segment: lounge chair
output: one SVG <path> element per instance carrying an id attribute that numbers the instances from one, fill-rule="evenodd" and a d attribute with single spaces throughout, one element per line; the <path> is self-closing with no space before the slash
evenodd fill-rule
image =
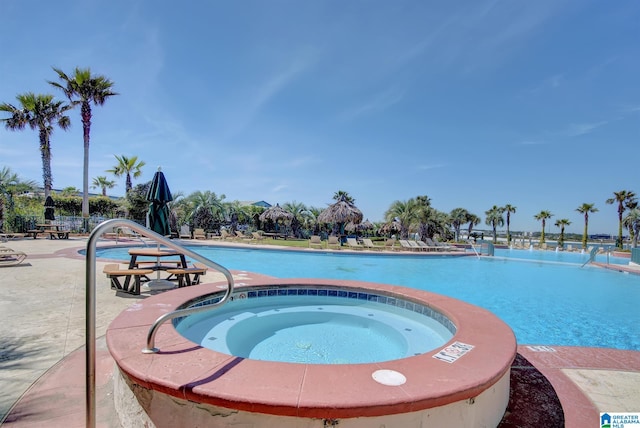
<path id="1" fill-rule="evenodd" d="M 21 263 L 27 258 L 27 254 L 21 251 L 15 251 L 4 246 L 0 252 L 0 267 L 4 267 L 13 266 L 17 265 Z"/>
<path id="2" fill-rule="evenodd" d="M 312 248 L 323 248 L 323 244 L 320 236 L 316 235 L 312 235 L 309 240 L 309 247 Z"/>
<path id="3" fill-rule="evenodd" d="M 224 240 L 229 239 L 233 239 L 233 237 L 227 230 L 223 229 L 221 231 L 221 239 Z"/>
<path id="4" fill-rule="evenodd" d="M 331 248 L 332 247 L 339 250 L 341 248 L 341 244 L 339 238 L 335 236 L 329 236 L 327 242 L 327 248 Z"/>
<path id="5" fill-rule="evenodd" d="M 205 231 L 203 228 L 196 228 L 195 230 L 194 228 L 193 238 L 196 239 L 207 239 Z"/>
<path id="6" fill-rule="evenodd" d="M 188 225 L 182 225 L 179 232 L 179 239 L 192 239 L 192 237 L 190 229 Z"/>
<path id="7" fill-rule="evenodd" d="M 450 248 L 450 246 L 445 245 L 437 243 L 430 238 L 425 236 L 424 240 L 429 247 L 435 248 L 436 251 L 448 251 Z"/>
<path id="8" fill-rule="evenodd" d="M 357 242 L 356 238 L 347 238 L 347 243 L 350 248 L 360 249 L 364 248 Z"/>
<path id="9" fill-rule="evenodd" d="M 265 239 L 265 237 L 259 232 L 251 232 L 251 233 L 253 240 L 257 241 L 261 241 Z"/>
<path id="10" fill-rule="evenodd" d="M 364 238 L 362 239 L 363 243 L 363 246 L 368 249 L 370 249 L 377 250 L 382 248 L 380 247 L 375 245 L 370 238 Z"/>
<path id="11" fill-rule="evenodd" d="M 435 245 L 439 247 L 439 248 L 443 248 L 447 251 L 465 251 L 465 249 L 463 248 L 456 247 L 456 246 L 443 243 L 440 242 L 434 237 L 433 241 Z"/>
<path id="12" fill-rule="evenodd" d="M 428 251 L 437 251 L 438 249 L 438 247 L 437 246 L 433 246 L 428 244 L 423 241 L 419 240 L 416 241 L 419 247 L 420 246 L 423 250 Z"/>
<path id="13" fill-rule="evenodd" d="M 21 239 L 25 237 L 25 235 L 21 233 L 0 233 L 0 241 L 5 242 L 9 240 L 14 240 Z"/>
<path id="14" fill-rule="evenodd" d="M 395 246 L 396 242 L 396 239 L 394 238 L 389 238 L 391 239 L 387 239 L 384 244 L 384 248 L 387 249 L 394 251 L 398 248 Z"/>
<path id="15" fill-rule="evenodd" d="M 402 239 L 400 240 L 399 240 L 401 247 L 406 250 L 413 251 L 422 251 L 422 250 L 415 241 L 404 240 Z M 411 241 L 412 242 L 414 243 L 412 245 Z"/>
<path id="16" fill-rule="evenodd" d="M 244 234 L 245 233 L 241 231 L 237 231 L 235 232 L 236 236 L 236 239 L 247 241 L 251 240 L 252 238 Z"/>
<path id="17" fill-rule="evenodd" d="M 148 275 L 154 272 L 152 269 L 120 269 L 120 264 L 107 264 L 103 269 L 103 274 L 104 272 L 111 282 L 111 288 L 120 291 L 136 295 L 140 294 L 141 279 L 149 280 Z M 125 278 L 124 284 L 120 283 L 121 276 Z M 133 286 L 131 282 L 132 277 L 134 281 Z"/>

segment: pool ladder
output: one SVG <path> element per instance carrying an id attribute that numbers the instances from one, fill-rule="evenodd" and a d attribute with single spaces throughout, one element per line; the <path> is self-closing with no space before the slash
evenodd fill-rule
<path id="1" fill-rule="evenodd" d="M 583 267 L 589 263 L 594 262 L 596 258 L 597 253 L 598 255 L 599 248 L 600 247 L 596 246 L 591 249 L 590 254 L 588 260 L 580 267 Z"/>
<path id="2" fill-rule="evenodd" d="M 146 347 L 141 352 L 146 353 L 154 353 L 158 351 L 154 345 L 156 331 L 163 323 L 171 319 L 205 311 L 223 305 L 229 298 L 233 292 L 234 286 L 233 277 L 227 269 L 199 254 L 186 248 L 147 228 L 132 221 L 123 219 L 113 219 L 101 223 L 92 231 L 87 242 L 86 259 L 86 300 L 85 304 L 86 314 L 85 322 L 86 338 L 85 346 L 86 350 L 85 360 L 86 366 L 86 427 L 95 428 L 96 407 L 95 386 L 96 356 L 96 323 L 95 319 L 96 307 L 96 245 L 102 234 L 116 227 L 127 227 L 142 235 L 188 256 L 223 274 L 227 280 L 227 288 L 225 294 L 218 302 L 198 307 L 178 310 L 160 316 L 151 327 L 148 333 Z"/>

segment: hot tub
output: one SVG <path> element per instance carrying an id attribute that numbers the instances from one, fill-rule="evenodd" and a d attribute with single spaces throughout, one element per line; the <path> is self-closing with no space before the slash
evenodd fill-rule
<path id="1" fill-rule="evenodd" d="M 340 302 L 340 307 L 365 307 L 365 311 L 355 316 L 369 318 L 370 309 L 391 311 L 393 321 L 377 332 L 393 330 L 392 341 L 401 342 L 408 340 L 402 332 L 403 319 L 412 331 L 421 321 L 434 322 L 451 335 L 431 349 L 412 348 L 400 357 L 362 363 L 285 362 L 260 360 L 234 354 L 233 349 L 208 349 L 180 334 L 170 322 L 162 326 L 156 336 L 157 354 L 141 354 L 149 327 L 161 315 L 174 309 L 206 304 L 222 295 L 221 284 L 203 284 L 151 297 L 123 312 L 107 330 L 107 343 L 117 365 L 115 384 L 116 407 L 123 426 L 227 426 L 237 424 L 265 427 L 321 427 L 422 426 L 428 422 L 432 426 L 496 426 L 502 418 L 508 402 L 510 365 L 516 354 L 515 337 L 508 326 L 486 310 L 443 296 L 417 290 L 379 284 L 350 281 L 293 279 L 254 281 L 252 285 L 237 287 L 232 301 L 218 310 L 232 310 L 235 303 L 246 316 L 244 305 L 268 318 L 293 307 L 318 307 Z M 243 342 L 237 338 L 250 332 L 245 327 L 253 325 L 231 320 L 227 326 L 209 325 L 202 338 L 207 341 L 212 330 L 219 336 L 234 336 L 235 346 Z M 200 321 L 181 319 L 175 325 L 192 326 Z M 294 289 L 296 298 L 293 306 L 287 300 Z M 235 316 L 221 313 L 226 320 Z"/>

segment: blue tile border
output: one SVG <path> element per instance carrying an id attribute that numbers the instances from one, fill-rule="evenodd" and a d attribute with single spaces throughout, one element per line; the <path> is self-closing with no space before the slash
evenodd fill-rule
<path id="1" fill-rule="evenodd" d="M 352 299 L 360 301 L 368 301 L 397 307 L 432 318 L 444 326 L 448 330 L 455 335 L 457 328 L 449 318 L 437 310 L 429 306 L 413 301 L 378 293 L 371 293 L 359 290 L 343 289 L 332 287 L 319 287 L 310 286 L 306 287 L 298 286 L 271 286 L 249 291 L 237 291 L 232 294 L 231 301 L 246 298 L 250 299 L 275 297 L 282 296 L 311 296 L 334 297 L 338 299 Z M 188 302 L 179 309 L 204 306 L 216 303 L 222 298 L 222 292 L 212 295 L 208 295 L 192 301 Z M 174 326 L 178 324 L 184 317 L 173 319 Z"/>

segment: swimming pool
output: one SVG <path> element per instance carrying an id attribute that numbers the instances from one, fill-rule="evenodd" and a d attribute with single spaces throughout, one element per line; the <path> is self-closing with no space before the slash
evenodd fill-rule
<path id="1" fill-rule="evenodd" d="M 580 267 L 588 257 L 584 254 L 563 252 L 559 253 L 522 250 L 496 250 L 496 257 L 424 257 L 408 255 L 364 254 L 348 254 L 333 252 L 308 252 L 208 246 L 189 247 L 229 269 L 255 272 L 282 278 L 295 278 L 300 277 L 357 280 L 405 286 L 450 296 L 487 309 L 497 315 L 513 329 L 519 344 L 534 344 L 601 347 L 635 350 L 640 350 L 640 336 L 637 329 L 640 318 L 636 303 L 640 300 L 640 276 L 619 273 L 591 266 Z M 128 260 L 127 248 L 98 249 L 98 256 L 103 258 Z M 533 258 L 537 253 L 548 259 L 543 261 Z M 561 256 L 562 260 L 548 260 L 554 256 Z M 606 258 L 600 254 L 598 261 L 606 262 Z"/>

